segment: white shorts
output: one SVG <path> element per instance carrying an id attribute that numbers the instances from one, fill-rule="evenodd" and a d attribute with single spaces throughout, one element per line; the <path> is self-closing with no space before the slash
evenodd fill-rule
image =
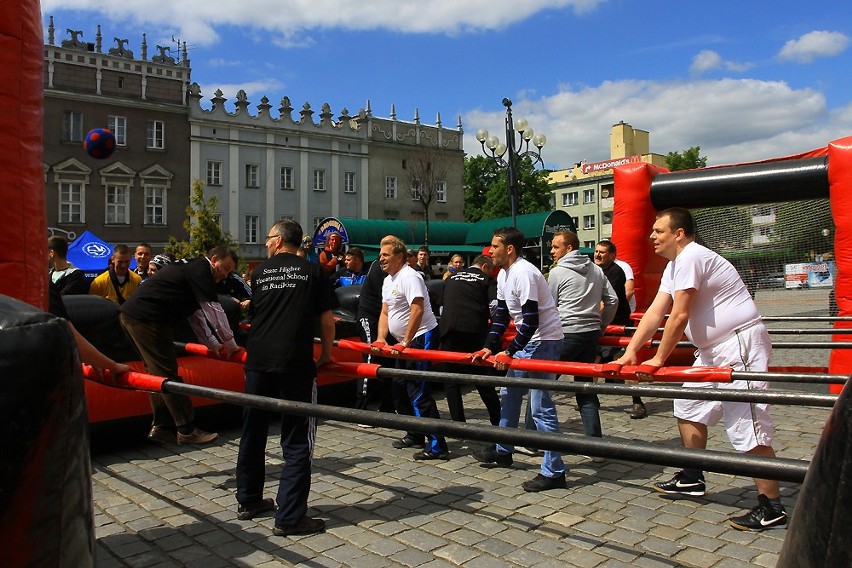
<path id="1" fill-rule="evenodd" d="M 674 404 L 674 414 L 677 418 L 710 426 L 714 425 L 723 418 L 725 429 L 734 448 L 739 451 L 746 452 L 758 446 L 771 446 L 774 436 L 774 426 L 768 404 L 735 402 L 675 399 Z M 740 330 L 713 347 L 699 350 L 694 366 L 732 367 L 735 371 L 767 371 L 771 352 L 771 342 L 766 329 L 762 322 Z M 711 388 L 741 390 L 766 390 L 767 382 L 735 380 L 729 383 L 684 383 L 683 388 Z"/>

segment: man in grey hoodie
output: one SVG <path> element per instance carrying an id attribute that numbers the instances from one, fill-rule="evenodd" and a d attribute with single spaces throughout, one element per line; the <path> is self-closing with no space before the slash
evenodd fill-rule
<path id="1" fill-rule="evenodd" d="M 604 328 L 612 321 L 618 306 L 618 299 L 614 290 L 601 269 L 590 258 L 579 251 L 579 241 L 577 235 L 570 231 L 560 231 L 555 234 L 552 241 L 551 253 L 557 265 L 549 272 L 548 284 L 558 308 L 564 334 L 563 349 L 560 360 L 576 362 L 595 363 L 598 339 Z M 586 436 L 602 437 L 599 409 L 600 403 L 597 395 L 577 393 L 576 398 Z M 590 382 L 592 378 L 576 376 L 575 381 Z"/>

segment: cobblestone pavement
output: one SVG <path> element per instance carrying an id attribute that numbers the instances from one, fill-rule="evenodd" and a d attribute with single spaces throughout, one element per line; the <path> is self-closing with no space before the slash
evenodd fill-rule
<path id="1" fill-rule="evenodd" d="M 754 505 L 755 497 L 751 479 L 708 472 L 708 494 L 699 498 L 667 498 L 650 490 L 650 482 L 669 477 L 676 469 L 614 460 L 598 463 L 581 456 L 566 456 L 568 488 L 535 494 L 525 493 L 519 486 L 538 472 L 539 459 L 516 454 L 513 469 L 490 469 L 477 464 L 469 454 L 480 444 L 450 439 L 452 459 L 445 462 L 413 462 L 411 450 L 394 450 L 390 443 L 400 433 L 382 428 L 366 429 L 351 424 L 328 421 L 319 425 L 309 514 L 327 519 L 326 534 L 285 538 L 271 536 L 272 516 L 242 522 L 236 519 L 234 468 L 240 430 L 223 431 L 219 442 L 205 448 L 162 446 L 141 442 L 120 451 L 94 449 L 93 468 L 98 562 L 101 568 L 187 566 L 214 568 L 222 566 L 460 566 L 498 568 L 503 566 L 654 567 L 687 566 L 705 567 L 774 566 L 787 530 L 746 533 L 728 528 L 726 518 Z M 606 436 L 680 445 L 669 400 L 646 399 L 650 417 L 631 421 L 626 414 L 630 399 L 604 395 L 601 412 Z M 829 410 L 776 405 L 777 439 L 774 447 L 781 457 L 810 459 Z M 267 452 L 267 494 L 273 497 L 281 460 L 277 437 L 271 437 Z M 556 395 L 564 432 L 581 433 L 579 417 L 567 395 Z M 470 422 L 487 423 L 483 407 L 475 391 L 464 397 Z M 799 485 L 782 482 L 782 499 L 790 514 L 795 508 Z M 711 428 L 710 448 L 731 451 L 723 429 Z"/>

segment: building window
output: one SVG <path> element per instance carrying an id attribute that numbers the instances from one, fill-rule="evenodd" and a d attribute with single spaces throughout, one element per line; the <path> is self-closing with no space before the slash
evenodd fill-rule
<path id="1" fill-rule="evenodd" d="M 126 117 L 120 116 L 108 116 L 107 128 L 114 134 L 117 146 L 126 146 Z"/>
<path id="2" fill-rule="evenodd" d="M 215 213 L 217 214 L 213 214 L 211 218 L 214 224 L 220 229 L 222 228 L 222 215 L 219 213 Z"/>
<path id="3" fill-rule="evenodd" d="M 355 172 L 348 171 L 344 173 L 344 193 L 356 193 L 355 178 Z"/>
<path id="4" fill-rule="evenodd" d="M 609 225 L 612 224 L 613 220 L 613 212 L 609 211 L 606 211 L 601 213 L 601 223 L 605 225 Z"/>
<path id="5" fill-rule="evenodd" d="M 593 249 L 596 247 L 596 243 L 593 239 L 589 241 L 584 241 L 583 247 L 586 248 Z"/>
<path id="6" fill-rule="evenodd" d="M 313 230 L 317 230 L 316 229 L 322 222 L 326 217 L 322 216 L 318 216 L 313 217 Z"/>
<path id="7" fill-rule="evenodd" d="M 413 201 L 418 201 L 421 199 L 420 184 L 419 180 L 415 178 L 411 182 L 411 196 Z"/>
<path id="8" fill-rule="evenodd" d="M 244 242 L 247 244 L 257 244 L 258 242 L 259 215 L 246 215 L 244 221 Z"/>
<path id="9" fill-rule="evenodd" d="M 439 181 L 436 185 L 436 196 L 437 202 L 442 203 L 446 203 L 447 199 L 447 185 L 445 181 Z"/>
<path id="10" fill-rule="evenodd" d="M 207 167 L 206 182 L 208 186 L 222 186 L 222 167 L 223 163 L 220 161 L 207 161 Z"/>
<path id="11" fill-rule="evenodd" d="M 577 205 L 578 201 L 578 194 L 579 193 L 575 192 L 568 193 L 562 194 L 562 206 L 568 206 Z"/>
<path id="12" fill-rule="evenodd" d="M 293 179 L 293 168 L 288 166 L 280 167 L 280 190 L 294 190 Z"/>
<path id="13" fill-rule="evenodd" d="M 129 188 L 125 185 L 106 185 L 106 207 L 105 224 L 129 224 L 128 205 Z"/>
<path id="14" fill-rule="evenodd" d="M 595 228 L 595 215 L 583 215 L 583 228 L 587 230 Z"/>
<path id="15" fill-rule="evenodd" d="M 579 218 L 577 217 L 571 217 L 573 225 L 574 225 L 576 231 L 576 228 L 579 228 Z"/>
<path id="16" fill-rule="evenodd" d="M 165 187 L 149 186 L 145 188 L 145 208 L 144 225 L 165 225 L 165 197 L 166 191 Z"/>
<path id="17" fill-rule="evenodd" d="M 316 169 L 313 173 L 313 191 L 325 191 L 325 170 L 320 169 Z"/>
<path id="18" fill-rule="evenodd" d="M 594 203 L 595 201 L 595 190 L 593 189 L 588 189 L 583 191 L 583 195 L 584 201 L 582 201 L 586 204 Z"/>
<path id="19" fill-rule="evenodd" d="M 152 149 L 164 149 L 164 133 L 165 125 L 163 121 L 153 120 L 149 120 L 147 123 L 147 148 Z"/>
<path id="20" fill-rule="evenodd" d="M 74 182 L 63 182 L 59 184 L 59 223 L 81 223 L 84 221 L 83 210 L 83 187 L 82 183 Z"/>
<path id="21" fill-rule="evenodd" d="M 255 164 L 245 164 L 245 186 L 248 188 L 259 188 L 259 165 Z"/>
<path id="22" fill-rule="evenodd" d="M 81 112 L 71 111 L 63 111 L 63 128 L 62 137 L 64 141 L 71 142 L 83 142 L 83 116 Z"/>
<path id="23" fill-rule="evenodd" d="M 397 178 L 392 176 L 385 177 L 385 195 L 386 199 L 397 199 Z"/>

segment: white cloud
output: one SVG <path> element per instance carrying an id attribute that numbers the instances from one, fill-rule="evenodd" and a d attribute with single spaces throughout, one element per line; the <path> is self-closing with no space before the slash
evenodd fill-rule
<path id="1" fill-rule="evenodd" d="M 703 50 L 694 57 L 690 67 L 690 71 L 695 74 L 701 74 L 705 72 L 721 68 L 734 72 L 743 72 L 751 68 L 753 64 L 725 60 L 716 52 L 712 50 Z"/>
<path id="2" fill-rule="evenodd" d="M 243 65 L 243 62 L 238 60 L 228 60 L 224 58 L 214 58 L 206 61 L 209 66 L 214 67 L 238 67 Z"/>
<path id="3" fill-rule="evenodd" d="M 581 160 L 600 161 L 609 158 L 609 135 L 612 125 L 623 120 L 635 128 L 650 132 L 650 152 L 664 154 L 698 145 L 710 165 L 730 164 L 788 155 L 819 147 L 852 131 L 852 105 L 829 113 L 823 94 L 811 89 L 793 89 L 787 83 L 742 79 L 723 79 L 688 82 L 608 81 L 593 87 L 563 85 L 558 94 L 534 100 L 519 98 L 513 107 L 514 116 L 527 118 L 532 129 L 549 137 L 542 154 L 549 168 L 563 168 Z M 504 113 L 474 110 L 463 114 L 466 152 L 473 155 L 481 153 L 474 133 L 483 127 L 503 138 L 502 128 Z"/>
<path id="4" fill-rule="evenodd" d="M 286 45 L 310 45 L 310 41 L 297 32 L 330 28 L 356 30 L 384 29 L 401 33 L 456 34 L 469 31 L 501 29 L 548 9 L 571 8 L 577 14 L 588 13 L 607 0 L 526 0 L 522 3 L 509 0 L 244 0 L 230 9 L 222 9 L 221 4 L 204 0 L 125 0 L 116 3 L 99 0 L 42 0 L 42 12 L 48 15 L 55 10 L 75 10 L 95 12 L 111 20 L 167 28 L 199 45 L 213 45 L 218 39 L 216 27 L 225 26 L 262 29 L 278 34 L 275 43 Z"/>
<path id="5" fill-rule="evenodd" d="M 840 32 L 818 31 L 812 31 L 794 40 L 788 40 L 778 54 L 779 59 L 803 63 L 809 63 L 820 57 L 830 57 L 835 56 L 843 52 L 849 44 L 849 37 Z"/>

